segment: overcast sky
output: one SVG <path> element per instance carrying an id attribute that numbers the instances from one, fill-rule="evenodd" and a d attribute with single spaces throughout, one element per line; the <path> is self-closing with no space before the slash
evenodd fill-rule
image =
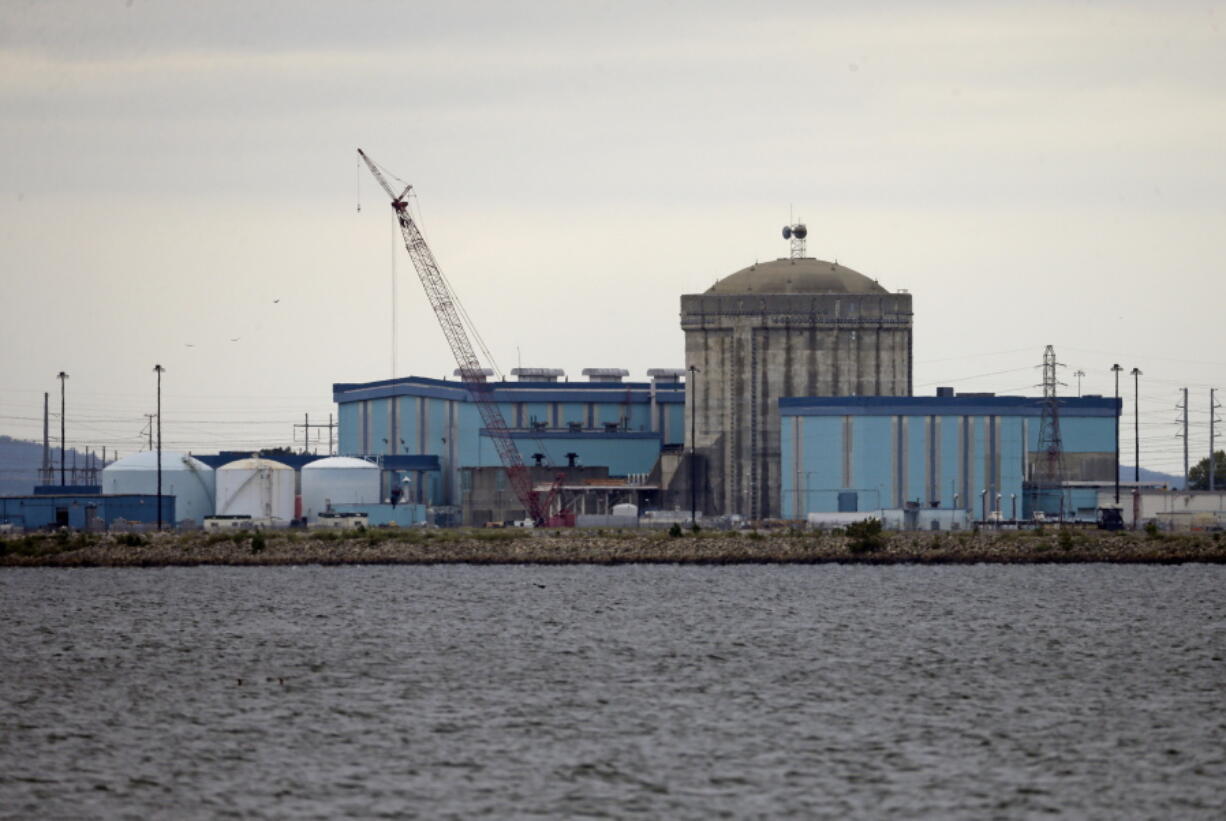
<path id="1" fill-rule="evenodd" d="M 0 263 L 4 293 L 0 433 L 41 439 L 42 392 L 58 403 L 57 371 L 68 371 L 68 444 L 133 452 L 154 399 L 154 363 L 164 364 L 165 446 L 201 450 L 287 444 L 303 412 L 320 422 L 332 411 L 331 384 L 391 377 L 392 267 L 399 273 L 397 375 L 448 375 L 455 366 L 390 220 L 386 200 L 356 159 L 356 146 L 414 185 L 424 229 L 435 255 L 504 371 L 516 366 L 624 368 L 640 380 L 647 368 L 684 365 L 678 298 L 754 262 L 788 254 L 779 232 L 791 210 L 810 227 L 809 251 L 915 295 L 915 393 L 928 396 L 937 385 L 1034 395 L 1044 345 L 1056 345 L 1069 392 L 1113 393 L 1110 364 L 1141 368 L 1142 465 L 1182 471 L 1174 408 L 1182 386 L 1191 388 L 1193 461 L 1207 453 L 1208 387 L 1226 388 L 1226 242 L 1226 3 L 596 2 L 28 2 L 0 1 Z M 1124 462 L 1131 462 L 1132 379 L 1125 376 Z"/>

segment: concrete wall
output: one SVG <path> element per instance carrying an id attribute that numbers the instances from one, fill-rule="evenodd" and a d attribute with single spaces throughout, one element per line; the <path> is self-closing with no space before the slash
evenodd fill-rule
<path id="1" fill-rule="evenodd" d="M 686 366 L 699 369 L 685 414 L 696 411 L 696 446 L 707 470 L 704 484 L 711 489 L 701 503 L 705 513 L 738 514 L 754 519 L 780 515 L 781 460 L 778 398 L 806 396 L 908 396 L 911 392 L 912 307 L 910 294 L 806 294 L 800 295 L 702 294 L 681 296 L 681 324 L 686 338 Z"/>

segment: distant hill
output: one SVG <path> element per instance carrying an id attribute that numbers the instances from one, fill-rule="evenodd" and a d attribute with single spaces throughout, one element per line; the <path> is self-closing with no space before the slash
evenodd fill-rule
<path id="1" fill-rule="evenodd" d="M 42 443 L 15 439 L 7 436 L 0 436 L 0 495 L 27 495 L 32 493 L 35 485 L 39 483 L 39 472 L 42 462 Z M 70 448 L 64 458 L 70 471 L 75 457 L 78 466 L 85 466 L 86 454 Z M 52 464 L 59 467 L 59 448 L 52 448 Z"/>
<path id="2" fill-rule="evenodd" d="M 1143 467 L 1140 470 L 1140 478 L 1142 482 L 1155 482 L 1164 483 L 1173 490 L 1183 490 L 1184 479 L 1183 475 L 1175 475 L 1149 470 Z M 1126 482 L 1134 482 L 1135 467 L 1120 465 L 1120 480 Z"/>

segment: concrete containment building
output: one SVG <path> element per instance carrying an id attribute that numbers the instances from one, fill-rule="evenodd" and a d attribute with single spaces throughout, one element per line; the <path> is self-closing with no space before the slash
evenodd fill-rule
<path id="1" fill-rule="evenodd" d="M 699 507 L 705 513 L 738 514 L 755 519 L 781 516 L 780 398 L 808 396 L 910 396 L 912 388 L 912 299 L 909 293 L 891 293 L 875 281 L 837 263 L 803 257 L 756 264 L 722 279 L 704 293 L 681 296 L 681 325 L 685 335 L 686 366 L 697 370 L 687 394 L 686 437 L 688 445 L 690 416 L 693 412 L 699 468 Z"/>

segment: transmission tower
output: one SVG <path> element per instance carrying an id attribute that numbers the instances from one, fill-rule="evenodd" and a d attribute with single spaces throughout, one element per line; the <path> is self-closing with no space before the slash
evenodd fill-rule
<path id="1" fill-rule="evenodd" d="M 1036 459 L 1032 469 L 1032 486 L 1039 490 L 1041 496 L 1045 497 L 1053 493 L 1062 499 L 1064 472 L 1062 439 L 1060 430 L 1058 388 L 1062 384 L 1057 377 L 1057 368 L 1063 365 L 1057 361 L 1053 345 L 1045 348 L 1043 366 L 1043 399 Z"/>

